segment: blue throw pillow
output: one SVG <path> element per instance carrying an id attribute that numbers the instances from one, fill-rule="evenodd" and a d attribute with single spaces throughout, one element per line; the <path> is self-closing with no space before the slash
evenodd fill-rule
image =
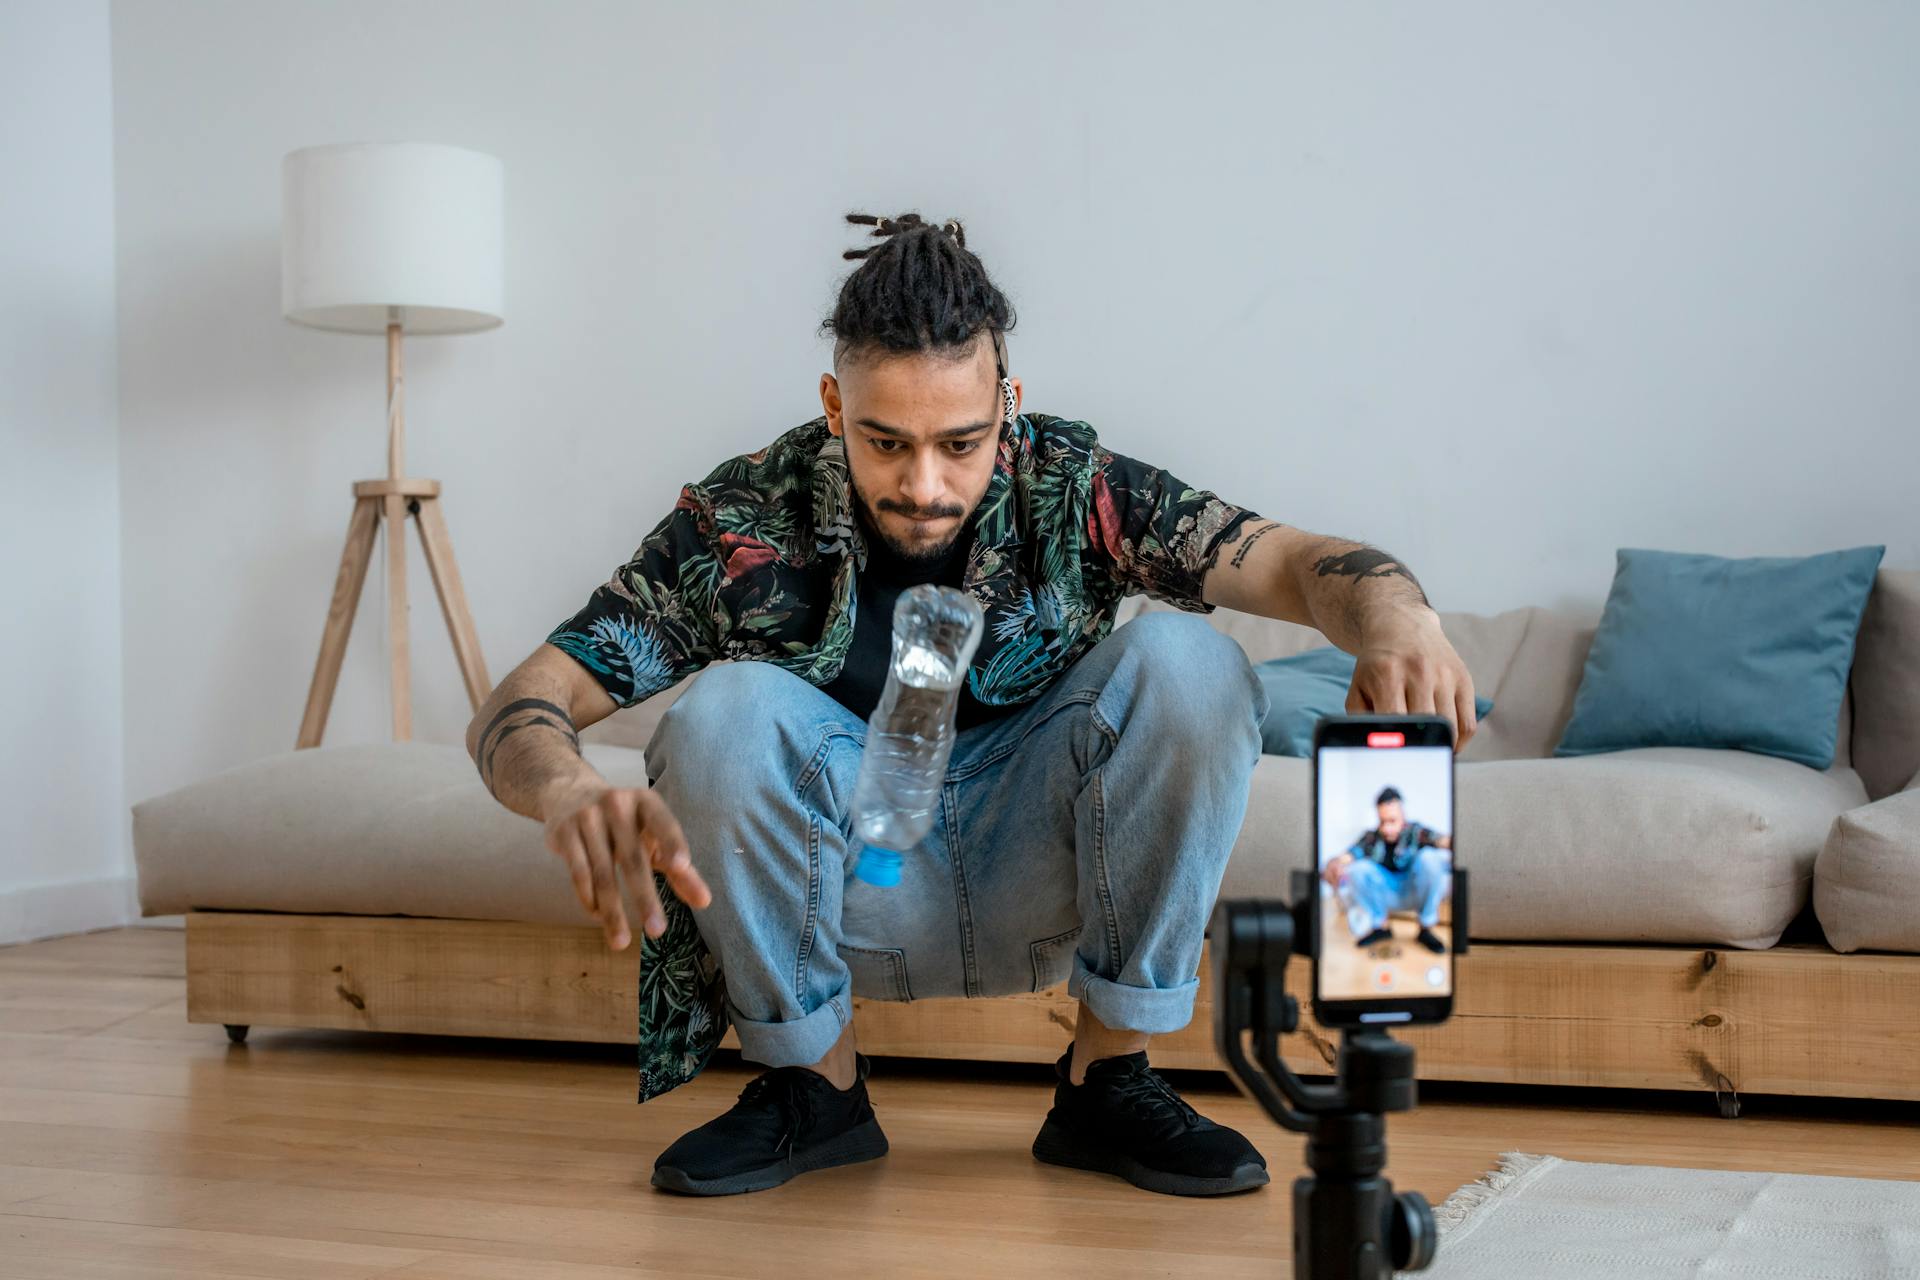
<path id="1" fill-rule="evenodd" d="M 1346 698 L 1356 665 L 1356 656 L 1330 646 L 1259 664 L 1254 668 L 1269 699 L 1269 712 L 1261 728 L 1264 754 L 1311 757 L 1314 728 L 1321 718 L 1345 714 Z M 1491 700 L 1476 696 L 1476 715 L 1483 719 L 1493 708 Z"/>
<path id="2" fill-rule="evenodd" d="M 1723 748 L 1773 755 L 1825 770 L 1834 759 L 1837 725 L 1861 617 L 1885 547 L 1872 546 L 1805 557 L 1735 559 L 1634 549 L 1618 550 L 1616 573 L 1579 686 L 1570 722 L 1554 754 L 1565 757 L 1652 746 Z"/>

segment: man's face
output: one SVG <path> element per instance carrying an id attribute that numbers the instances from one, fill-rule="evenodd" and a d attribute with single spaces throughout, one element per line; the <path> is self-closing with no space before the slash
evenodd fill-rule
<path id="1" fill-rule="evenodd" d="M 1405 822 L 1402 804 L 1396 800 L 1378 806 L 1379 830 L 1382 837 L 1389 841 L 1396 840 L 1404 828 Z"/>
<path id="2" fill-rule="evenodd" d="M 992 343 L 983 335 L 969 358 L 956 361 L 930 353 L 854 357 L 833 374 L 822 375 L 821 396 L 831 433 L 844 439 L 856 504 L 867 524 L 897 556 L 916 562 L 935 562 L 950 551 L 991 480 L 1002 423 L 1002 409 Z"/>

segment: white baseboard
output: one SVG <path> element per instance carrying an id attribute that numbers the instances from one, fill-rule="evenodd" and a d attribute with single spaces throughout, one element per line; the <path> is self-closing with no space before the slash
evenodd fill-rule
<path id="1" fill-rule="evenodd" d="M 135 878 L 129 875 L 24 887 L 0 892 L 0 946 L 141 923 Z M 167 918 L 155 918 L 156 924 Z"/>

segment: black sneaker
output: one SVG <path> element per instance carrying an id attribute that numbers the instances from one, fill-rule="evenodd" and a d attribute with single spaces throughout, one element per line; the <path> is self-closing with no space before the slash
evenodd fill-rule
<path id="1" fill-rule="evenodd" d="M 888 1143 L 875 1118 L 864 1082 L 872 1065 L 865 1055 L 856 1054 L 856 1083 L 843 1092 L 808 1067 L 794 1066 L 769 1070 L 747 1084 L 730 1110 L 679 1138 L 658 1157 L 652 1184 L 667 1190 L 696 1195 L 723 1195 L 770 1189 L 802 1173 L 876 1159 L 888 1153 Z"/>
<path id="2" fill-rule="evenodd" d="M 1149 1191 L 1192 1196 L 1220 1195 L 1260 1187 L 1270 1181 L 1264 1158 L 1241 1134 L 1198 1115 L 1148 1064 L 1145 1051 L 1090 1062 L 1082 1086 L 1069 1084 L 1072 1049 L 1057 1062 L 1055 1102 L 1032 1147 L 1036 1158 L 1046 1163 L 1113 1174 Z"/>

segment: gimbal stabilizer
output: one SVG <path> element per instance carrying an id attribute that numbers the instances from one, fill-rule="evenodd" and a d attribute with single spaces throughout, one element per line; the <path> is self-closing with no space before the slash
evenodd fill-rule
<path id="1" fill-rule="evenodd" d="M 1438 1240 L 1428 1201 L 1417 1192 L 1396 1193 L 1381 1173 L 1386 1160 L 1385 1113 L 1410 1110 L 1416 1103 L 1413 1047 L 1392 1039 L 1380 1024 L 1345 1031 L 1332 1084 L 1307 1084 L 1292 1072 L 1281 1059 L 1279 1037 L 1299 1027 L 1299 1005 L 1284 989 L 1287 966 L 1292 953 L 1311 954 L 1318 891 L 1312 875 L 1297 871 L 1292 879 L 1293 904 L 1256 898 L 1219 902 L 1210 929 L 1214 986 L 1216 1046 L 1240 1088 L 1286 1129 L 1306 1133 L 1309 1175 L 1294 1182 L 1293 1212 L 1295 1280 L 1388 1280 L 1394 1270 L 1422 1270 L 1431 1264 Z M 1466 872 L 1453 872 L 1453 951 L 1467 951 Z M 1263 1074 L 1249 1061 L 1242 1040 L 1248 1031 Z"/>

